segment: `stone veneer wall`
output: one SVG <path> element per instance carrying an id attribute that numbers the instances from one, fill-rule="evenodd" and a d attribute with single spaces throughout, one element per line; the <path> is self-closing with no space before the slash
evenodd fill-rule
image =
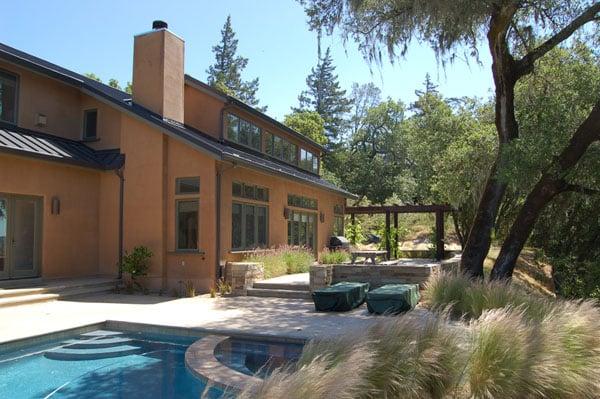
<path id="1" fill-rule="evenodd" d="M 247 295 L 247 290 L 253 286 L 254 281 L 264 279 L 264 271 L 262 263 L 244 262 L 227 262 L 225 269 L 225 280 L 232 288 L 232 295 L 244 296 Z"/>
<path id="2" fill-rule="evenodd" d="M 344 281 L 353 282 L 367 282 L 371 284 L 371 288 L 376 288 L 386 284 L 418 284 L 422 287 L 430 275 L 442 271 L 448 271 L 458 268 L 460 264 L 460 256 L 456 256 L 450 259 L 445 260 L 440 263 L 436 262 L 426 265 L 413 266 L 399 265 L 373 265 L 369 264 L 359 265 L 341 264 L 312 266 L 310 270 L 310 288 L 311 292 L 315 289 L 322 288 L 332 284 Z"/>

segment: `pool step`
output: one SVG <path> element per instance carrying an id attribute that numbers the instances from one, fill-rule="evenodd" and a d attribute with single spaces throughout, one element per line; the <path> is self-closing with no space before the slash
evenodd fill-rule
<path id="1" fill-rule="evenodd" d="M 125 356 L 138 353 L 142 351 L 142 348 L 131 345 L 113 345 L 112 347 L 107 347 L 79 349 L 66 347 L 62 347 L 54 350 L 46 351 L 44 354 L 46 358 L 57 360 L 91 360 Z"/>
<path id="2" fill-rule="evenodd" d="M 118 337 L 109 337 L 104 339 L 73 339 L 63 342 L 66 346 L 66 348 L 73 349 L 87 349 L 100 348 L 113 347 L 117 345 L 127 344 L 132 342 L 132 340 L 128 338 Z"/>
<path id="3" fill-rule="evenodd" d="M 246 291 L 248 296 L 263 297 L 271 297 L 291 299 L 299 299 L 310 300 L 311 296 L 309 291 L 301 290 L 280 289 L 264 288 L 250 288 Z"/>

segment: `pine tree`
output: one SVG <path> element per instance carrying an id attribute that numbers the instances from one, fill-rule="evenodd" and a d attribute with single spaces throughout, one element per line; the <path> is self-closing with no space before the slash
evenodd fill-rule
<path id="1" fill-rule="evenodd" d="M 346 91 L 341 89 L 338 81 L 338 77 L 335 73 L 335 69 L 329 48 L 327 48 L 324 58 L 320 56 L 316 67 L 312 68 L 310 73 L 306 80 L 308 89 L 302 92 L 299 98 L 299 108 L 294 110 L 306 111 L 304 110 L 315 111 L 323 118 L 325 124 L 325 131 L 330 147 L 337 143 L 347 124 L 345 117 L 347 113 L 351 110 L 352 101 L 346 97 Z"/>
<path id="2" fill-rule="evenodd" d="M 241 74 L 248 63 L 248 58 L 236 55 L 237 51 L 238 41 L 235 37 L 235 33 L 232 28 L 231 21 L 231 16 L 229 15 L 221 31 L 221 42 L 217 45 L 213 46 L 212 50 L 215 56 L 215 63 L 207 69 L 209 85 L 225 92 L 252 106 L 257 106 L 259 101 L 256 97 L 259 85 L 259 78 L 248 81 L 242 81 Z M 267 107 L 257 108 L 264 111 Z"/>

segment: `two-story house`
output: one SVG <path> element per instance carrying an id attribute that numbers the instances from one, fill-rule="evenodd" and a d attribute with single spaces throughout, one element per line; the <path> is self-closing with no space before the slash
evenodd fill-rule
<path id="1" fill-rule="evenodd" d="M 155 21 L 152 31 L 134 37 L 132 94 L 125 93 L 0 43 L 0 279 L 74 277 L 118 274 L 118 262 L 124 251 L 143 244 L 153 251 L 152 265 L 146 281 L 150 288 L 172 288 L 181 280 L 192 280 L 198 289 L 206 291 L 214 284 L 221 262 L 240 258 L 245 251 L 287 244 L 308 246 L 316 252 L 325 247 L 330 235 L 342 229 L 345 199 L 353 195 L 319 177 L 320 158 L 325 150 L 320 145 L 240 101 L 214 89 L 184 73 L 184 41 L 169 30 L 164 22 Z"/>

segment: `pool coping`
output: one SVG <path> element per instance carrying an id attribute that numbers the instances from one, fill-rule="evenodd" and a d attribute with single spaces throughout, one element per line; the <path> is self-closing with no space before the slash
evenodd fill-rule
<path id="1" fill-rule="evenodd" d="M 186 349 L 185 356 L 185 364 L 190 373 L 197 378 L 206 382 L 207 386 L 215 386 L 225 391 L 240 391 L 250 384 L 256 384 L 261 383 L 262 379 L 242 373 L 227 366 L 218 360 L 215 355 L 215 348 L 222 342 L 230 338 L 229 336 L 209 335 L 195 342 Z"/>

